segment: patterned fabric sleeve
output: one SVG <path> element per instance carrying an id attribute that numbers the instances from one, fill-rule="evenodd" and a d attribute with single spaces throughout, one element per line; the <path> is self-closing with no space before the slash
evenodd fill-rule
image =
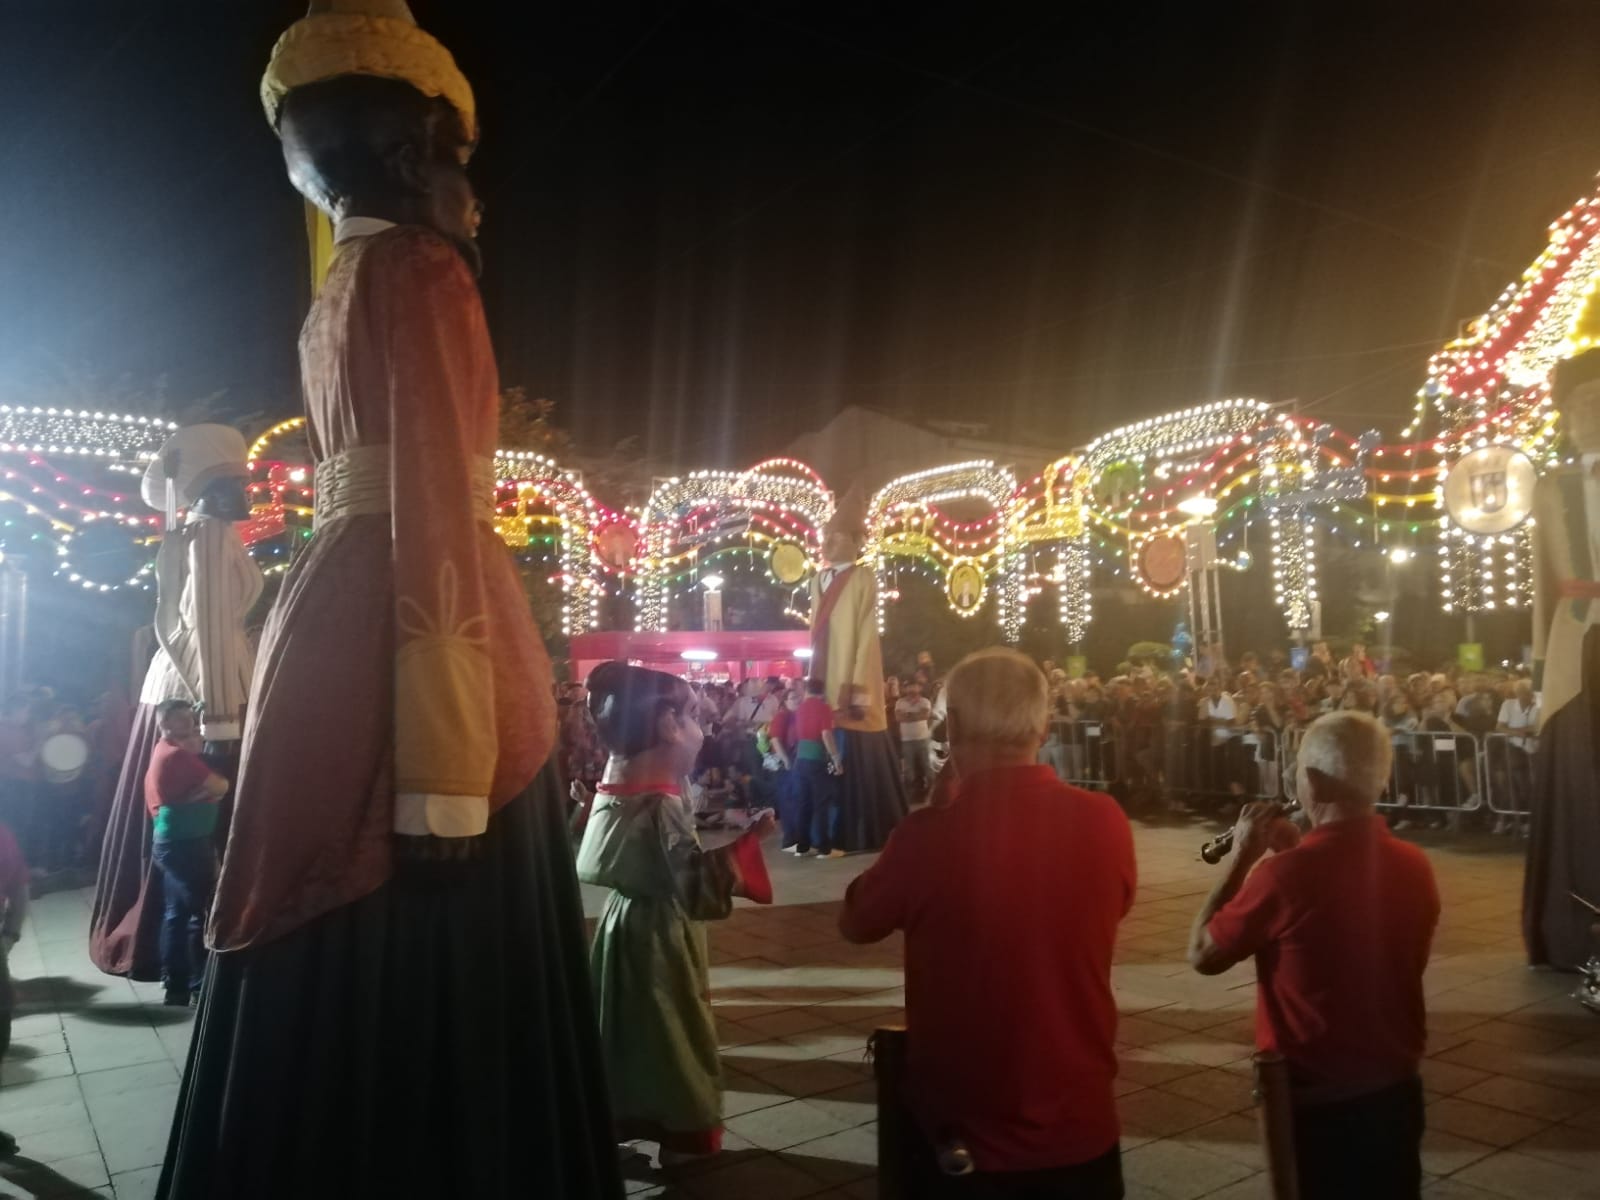
<path id="1" fill-rule="evenodd" d="M 192 677 L 203 712 L 202 735 L 209 741 L 239 740 L 241 710 L 244 699 L 240 681 L 250 674 L 239 658 L 244 645 L 238 633 L 246 601 L 241 574 L 233 568 L 234 542 L 239 536 L 230 521 L 208 518 L 190 523 L 188 535 L 189 570 L 193 588 L 194 620 Z"/>
<path id="2" fill-rule="evenodd" d="M 498 750 L 484 578 L 477 527 L 483 496 L 474 481 L 485 423 L 494 421 L 495 392 L 486 329 L 476 286 L 458 252 L 440 237 L 420 232 L 390 241 L 387 268 L 374 282 L 390 308 L 390 435 L 396 623 L 395 700 L 396 832 L 407 835 L 472 836 L 485 832 Z"/>

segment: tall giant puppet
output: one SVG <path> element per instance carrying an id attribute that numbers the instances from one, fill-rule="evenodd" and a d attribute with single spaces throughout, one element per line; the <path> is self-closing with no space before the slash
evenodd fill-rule
<path id="1" fill-rule="evenodd" d="M 1530 963 L 1573 969 L 1599 949 L 1591 935 L 1592 916 L 1571 894 L 1600 905 L 1600 350 L 1592 350 L 1559 364 L 1553 383 L 1553 394 L 1567 440 L 1580 456 L 1578 462 L 1543 476 L 1536 487 L 1534 640 L 1541 699 L 1541 725 L 1534 765 L 1534 794 L 1523 903 L 1524 936 Z"/>
<path id="2" fill-rule="evenodd" d="M 167 530 L 157 556 L 156 652 L 147 672 L 106 827 L 91 922 L 90 954 L 99 969 L 149 982 L 160 977 L 159 933 L 164 909 L 161 872 L 152 864 L 152 824 L 146 809 L 144 782 L 157 737 L 156 707 L 164 701 L 182 698 L 202 707 L 204 736 L 214 757 L 236 762 L 241 716 L 250 688 L 253 658 L 245 632 L 245 617 L 262 592 L 262 576 L 242 544 L 235 524 L 249 516 L 247 446 L 238 431 L 224 425 L 202 424 L 181 429 L 169 439 L 147 471 L 141 489 L 146 503 L 167 513 Z M 187 987 L 187 981 L 170 981 L 175 989 Z"/>
<path id="3" fill-rule="evenodd" d="M 884 690 L 885 679 L 878 625 L 878 589 L 872 568 L 857 562 L 864 540 L 858 508 L 845 500 L 824 531 L 822 550 L 824 567 L 811 581 L 811 673 L 822 678 L 844 743 L 838 831 L 830 843 L 847 851 L 880 849 L 907 808 L 897 753 L 888 732 Z"/>
<path id="4" fill-rule="evenodd" d="M 556 733 L 551 671 L 510 556 L 492 526 L 499 381 L 476 281 L 479 208 L 464 168 L 478 135 L 471 89 L 445 48 L 418 28 L 401 0 L 331 0 L 291 27 L 275 47 L 261 92 L 295 186 L 335 221 L 335 258 L 301 335 L 302 378 L 315 471 L 315 534 L 288 574 L 263 635 L 230 834 L 210 926 L 212 959 L 158 1194 L 176 1200 L 295 1196 L 613 1197 L 621 1193 L 586 962 L 581 908 L 551 753 Z"/>

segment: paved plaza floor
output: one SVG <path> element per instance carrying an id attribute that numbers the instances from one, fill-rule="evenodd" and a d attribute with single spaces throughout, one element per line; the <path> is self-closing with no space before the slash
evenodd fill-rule
<path id="1" fill-rule="evenodd" d="M 787 1200 L 874 1197 L 875 1113 L 864 1039 L 877 1024 L 899 1014 L 903 1000 L 899 945 L 850 947 L 838 939 L 834 921 L 845 886 L 871 859 L 797 860 L 773 856 L 779 903 L 767 909 L 744 906 L 713 930 L 713 987 L 727 1071 L 727 1141 L 724 1155 L 667 1183 L 640 1160 L 629 1165 L 630 1195 L 695 1200 Z M 1522 962 L 1517 920 L 1522 876 L 1519 842 L 1430 837 L 1445 910 L 1428 977 L 1431 1046 L 1423 1071 L 1429 1104 L 1423 1162 L 1435 1200 L 1600 1197 L 1600 1021 L 1569 999 L 1574 977 L 1527 971 Z M 0 1197 L 110 1197 L 139 1200 L 152 1197 L 191 1023 L 188 1013 L 160 1007 L 160 988 L 102 976 L 85 955 L 89 892 L 42 896 L 12 960 L 24 997 L 13 1050 L 0 1071 L 0 1126 L 17 1135 L 26 1157 L 0 1166 Z M 1190 919 L 1214 872 L 1195 860 L 1196 828 L 1136 826 L 1141 890 L 1122 931 L 1116 967 L 1125 1174 L 1130 1198 L 1240 1200 L 1266 1195 L 1250 1097 L 1252 977 L 1248 965 L 1209 980 L 1192 974 L 1181 958 Z"/>

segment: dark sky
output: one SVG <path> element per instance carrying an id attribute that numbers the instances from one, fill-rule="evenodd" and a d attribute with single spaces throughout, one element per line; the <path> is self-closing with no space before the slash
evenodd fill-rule
<path id="1" fill-rule="evenodd" d="M 1301 401 L 1346 424 L 1402 424 L 1428 353 L 1515 278 L 1543 244 L 1545 226 L 1589 188 L 1600 165 L 1600 4 L 1233 5 L 827 3 L 490 5 L 417 0 L 412 9 L 452 49 L 477 88 L 485 138 L 475 174 L 488 204 L 483 287 L 505 380 L 557 401 L 562 421 L 590 448 L 641 433 L 651 454 L 682 465 L 742 465 L 850 403 L 991 424 L 995 433 L 1066 449 L 1117 423 L 1226 394 Z M 302 220 L 256 98 L 269 45 L 304 4 L 274 0 L 0 2 L 0 215 L 0 398 L 24 395 L 63 366 L 170 379 L 180 395 L 225 388 L 239 410 L 297 410 L 294 338 L 305 305 Z"/>

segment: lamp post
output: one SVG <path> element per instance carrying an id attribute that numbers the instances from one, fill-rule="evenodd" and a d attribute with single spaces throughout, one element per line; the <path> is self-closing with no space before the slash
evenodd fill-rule
<path id="1" fill-rule="evenodd" d="M 700 584 L 704 591 L 703 627 L 705 632 L 721 632 L 723 628 L 721 593 L 724 581 L 721 576 L 713 573 L 701 577 Z"/>
<path id="2" fill-rule="evenodd" d="M 1398 546 L 1391 549 L 1386 556 L 1385 574 L 1387 609 L 1374 613 L 1374 622 L 1381 626 L 1383 638 L 1383 658 L 1385 672 L 1392 673 L 1393 617 L 1398 608 L 1398 579 L 1395 568 L 1407 566 L 1413 556 L 1412 551 L 1405 547 Z"/>
<path id="3" fill-rule="evenodd" d="M 1216 550 L 1214 515 L 1218 506 L 1214 497 L 1198 494 L 1181 500 L 1176 507 L 1190 519 L 1185 528 L 1191 625 L 1196 638 L 1196 664 L 1200 661 L 1201 648 L 1205 647 L 1212 660 L 1212 671 L 1216 668 L 1217 649 L 1223 642 L 1222 607 Z"/>

